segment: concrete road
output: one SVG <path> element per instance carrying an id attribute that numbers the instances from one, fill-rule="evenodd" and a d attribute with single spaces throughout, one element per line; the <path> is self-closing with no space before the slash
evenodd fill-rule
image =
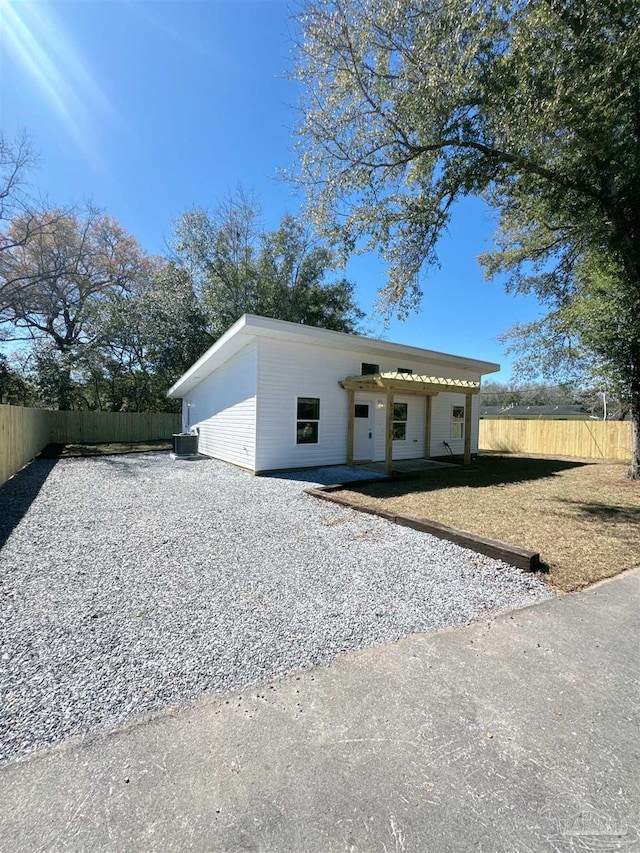
<path id="1" fill-rule="evenodd" d="M 640 574 L 634 571 L 583 593 L 567 596 L 490 621 L 346 655 L 333 664 L 159 715 L 111 734 L 73 742 L 5 767 L 0 774 L 0 851 L 35 851 L 293 851 L 363 851 L 435 851 L 640 851 L 638 678 Z"/>

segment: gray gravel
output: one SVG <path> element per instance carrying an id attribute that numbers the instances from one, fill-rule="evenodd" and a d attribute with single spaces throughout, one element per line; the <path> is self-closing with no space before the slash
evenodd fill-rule
<path id="1" fill-rule="evenodd" d="M 284 477 L 258 478 L 218 461 L 171 461 L 168 454 L 136 454 L 35 463 L 0 489 L 0 536 L 7 539 L 0 554 L 0 754 L 7 760 L 79 733 L 116 726 L 140 714 L 207 693 L 225 691 L 327 661 L 343 651 L 395 640 L 413 632 L 432 631 L 551 597 L 550 591 L 533 577 L 494 560 L 384 520 L 319 501 L 302 493 L 307 484 L 342 480 L 346 469 L 335 469 Z"/>

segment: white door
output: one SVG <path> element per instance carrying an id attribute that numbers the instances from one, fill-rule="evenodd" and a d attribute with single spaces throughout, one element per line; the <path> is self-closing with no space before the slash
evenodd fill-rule
<path id="1" fill-rule="evenodd" d="M 373 456 L 373 405 L 370 403 L 362 403 L 356 402 L 354 415 L 354 460 L 359 461 L 371 460 Z"/>

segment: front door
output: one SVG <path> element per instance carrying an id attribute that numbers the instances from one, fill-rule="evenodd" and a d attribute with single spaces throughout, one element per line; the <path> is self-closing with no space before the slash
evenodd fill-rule
<path id="1" fill-rule="evenodd" d="M 354 459 L 358 461 L 372 460 L 373 456 L 373 441 L 372 406 L 368 403 L 355 403 L 354 422 Z"/>

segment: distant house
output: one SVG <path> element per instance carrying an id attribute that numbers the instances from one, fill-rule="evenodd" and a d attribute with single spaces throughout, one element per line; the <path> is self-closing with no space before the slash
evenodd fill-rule
<path id="1" fill-rule="evenodd" d="M 490 418 L 511 419 L 539 419 L 572 420 L 594 419 L 592 414 L 583 405 L 540 405 L 536 406 L 512 406 L 508 407 L 494 406 L 480 406 L 480 419 Z"/>
<path id="2" fill-rule="evenodd" d="M 482 376 L 499 370 L 499 364 L 251 315 L 244 315 L 172 386 L 167 396 L 183 400 L 183 430 L 199 432 L 199 452 L 235 464 L 257 473 L 277 470 L 382 460 L 390 472 L 394 460 L 439 456 L 448 452 L 463 456 L 468 463 L 478 446 L 478 393 Z"/>

